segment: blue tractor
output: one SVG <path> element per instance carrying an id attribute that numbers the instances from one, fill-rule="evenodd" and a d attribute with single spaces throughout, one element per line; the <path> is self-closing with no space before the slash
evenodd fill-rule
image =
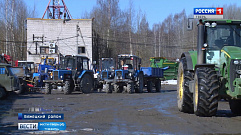
<path id="1" fill-rule="evenodd" d="M 59 86 L 63 87 L 63 90 L 64 94 L 70 94 L 74 91 L 80 91 L 84 93 L 89 93 L 93 91 L 94 87 L 94 81 L 93 70 L 90 70 L 89 64 L 89 60 L 90 59 L 85 56 L 79 55 L 68 55 L 61 57 L 60 65 L 59 69 L 55 70 L 53 70 L 52 74 L 48 80 L 44 80 L 45 84 L 45 93 L 47 94 L 51 94 L 51 92 L 53 85 L 55 86 Z"/>
<path id="2" fill-rule="evenodd" d="M 55 58 L 49 57 L 42 57 L 41 60 L 41 62 L 38 67 L 38 71 L 37 73 L 33 73 L 33 84 L 35 88 L 38 87 L 44 87 L 44 82 L 42 81 L 48 79 L 53 70 L 56 68 L 55 65 L 56 61 Z"/>
<path id="3" fill-rule="evenodd" d="M 105 85 L 109 79 L 114 79 L 114 71 L 115 63 L 113 58 L 101 58 L 99 64 L 99 68 L 97 80 L 98 81 L 97 84 L 98 88 L 103 89 L 103 85 Z"/>
<path id="4" fill-rule="evenodd" d="M 107 80 L 108 83 L 106 85 L 106 91 L 107 93 L 111 93 L 113 91 L 117 93 L 123 92 L 132 93 L 136 92 L 138 93 L 142 93 L 143 91 L 143 85 L 144 77 L 143 73 L 140 69 L 141 65 L 141 59 L 138 57 L 134 55 L 126 54 L 120 54 L 122 55 L 118 55 L 117 70 L 115 70 L 115 74 L 114 79 Z"/>

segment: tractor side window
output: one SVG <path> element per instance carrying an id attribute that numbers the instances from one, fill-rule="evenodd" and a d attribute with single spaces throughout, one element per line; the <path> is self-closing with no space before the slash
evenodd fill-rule
<path id="1" fill-rule="evenodd" d="M 83 59 L 83 70 L 89 70 L 88 65 L 88 60 L 87 59 Z"/>
<path id="2" fill-rule="evenodd" d="M 5 74 L 5 69 L 6 68 L 2 67 L 0 69 L 0 74 Z"/>

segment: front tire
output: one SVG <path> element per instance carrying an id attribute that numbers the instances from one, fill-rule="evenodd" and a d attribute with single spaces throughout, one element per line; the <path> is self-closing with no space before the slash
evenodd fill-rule
<path id="1" fill-rule="evenodd" d="M 111 84 L 107 84 L 109 83 L 105 84 L 106 93 L 112 93 Z"/>
<path id="2" fill-rule="evenodd" d="M 153 86 L 152 81 L 147 81 L 147 91 L 150 93 L 154 92 L 153 91 Z"/>
<path id="3" fill-rule="evenodd" d="M 45 86 L 45 94 L 51 94 L 52 86 L 51 87 L 50 83 L 46 83 Z"/>
<path id="4" fill-rule="evenodd" d="M 216 114 L 218 107 L 218 91 L 219 87 L 218 78 L 216 71 L 215 72 L 214 68 L 206 67 L 201 67 L 196 69 L 194 80 L 195 82 L 195 87 L 193 96 L 194 112 L 197 116 L 201 116 L 208 117 L 216 115 Z"/>
<path id="5" fill-rule="evenodd" d="M 143 73 L 140 73 L 138 79 L 137 83 L 137 87 L 135 91 L 137 93 L 142 93 L 143 91 L 144 82 L 144 78 Z"/>
<path id="6" fill-rule="evenodd" d="M 65 95 L 70 94 L 71 94 L 72 90 L 71 92 L 71 85 L 70 81 L 65 81 L 65 86 L 64 84 L 63 90 Z"/>
<path id="7" fill-rule="evenodd" d="M 161 84 L 160 79 L 156 79 L 155 84 L 156 92 L 160 92 L 161 90 Z"/>
<path id="8" fill-rule="evenodd" d="M 189 87 L 189 81 L 192 81 L 193 79 L 193 72 L 187 70 L 187 62 L 185 57 L 183 57 L 180 62 L 179 65 L 178 69 L 177 86 L 177 102 L 179 111 L 186 113 L 193 113 L 193 94 L 190 92 Z"/>
<path id="9" fill-rule="evenodd" d="M 134 90 L 134 84 L 132 83 L 128 83 L 126 89 L 127 87 L 127 93 L 132 94 Z"/>

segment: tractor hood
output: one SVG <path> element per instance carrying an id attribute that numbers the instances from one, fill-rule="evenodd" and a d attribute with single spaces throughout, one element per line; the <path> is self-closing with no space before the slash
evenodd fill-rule
<path id="1" fill-rule="evenodd" d="M 228 56 L 229 58 L 234 59 L 241 59 L 241 48 L 240 47 L 232 46 L 224 46 L 221 51 L 222 52 Z"/>

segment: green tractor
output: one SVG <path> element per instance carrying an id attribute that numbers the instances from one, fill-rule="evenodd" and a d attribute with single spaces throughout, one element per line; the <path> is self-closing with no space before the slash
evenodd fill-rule
<path id="1" fill-rule="evenodd" d="M 175 79 L 176 81 L 177 77 L 178 65 L 180 63 L 172 61 L 171 61 L 167 59 L 164 57 L 151 57 L 150 60 L 151 63 L 151 67 L 156 68 L 160 68 L 169 67 L 168 69 L 164 71 L 164 80 L 171 80 Z"/>
<path id="2" fill-rule="evenodd" d="M 241 20 L 199 20 L 198 28 L 197 51 L 191 51 L 183 53 L 181 57 L 178 70 L 177 91 L 177 97 L 178 107 L 179 111 L 187 113 L 194 113 L 198 116 L 202 116 L 207 117 L 216 115 L 218 107 L 218 102 L 220 98 L 224 98 L 229 100 L 230 109 L 234 114 L 241 115 L 241 36 Z"/>

